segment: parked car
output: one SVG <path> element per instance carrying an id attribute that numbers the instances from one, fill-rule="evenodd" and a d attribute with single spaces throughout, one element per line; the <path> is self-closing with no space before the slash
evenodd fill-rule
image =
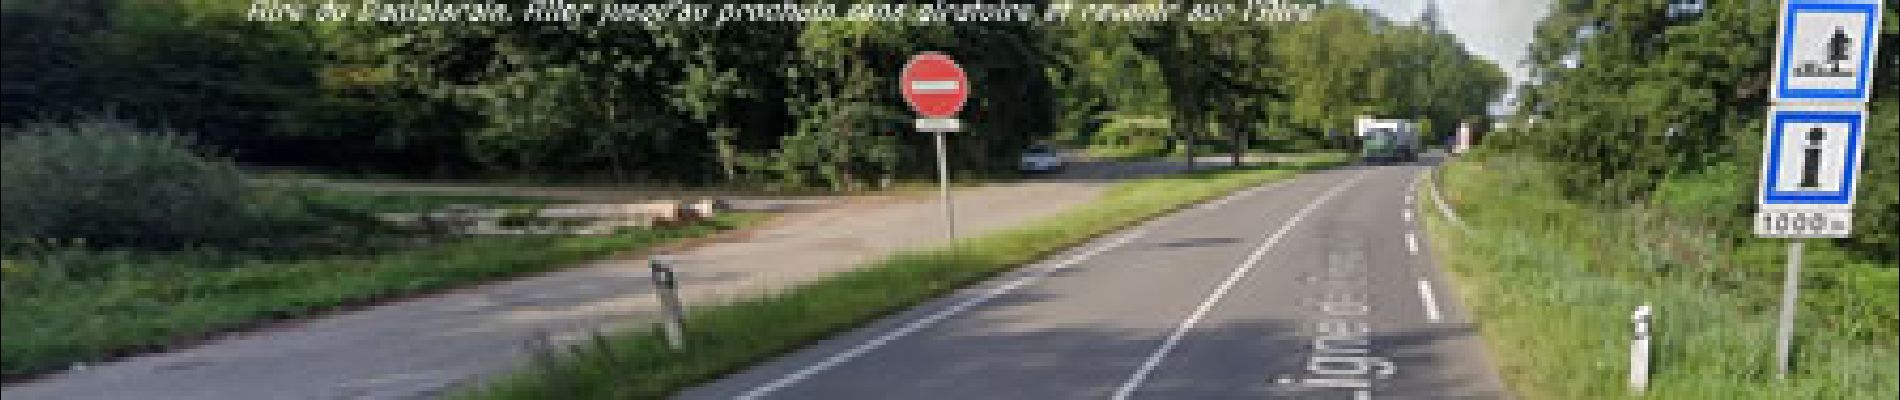
<path id="1" fill-rule="evenodd" d="M 1061 154 L 1054 149 L 1046 146 L 1032 146 L 1022 153 L 1019 164 L 1019 170 L 1026 172 L 1052 172 L 1061 170 L 1064 164 Z"/>

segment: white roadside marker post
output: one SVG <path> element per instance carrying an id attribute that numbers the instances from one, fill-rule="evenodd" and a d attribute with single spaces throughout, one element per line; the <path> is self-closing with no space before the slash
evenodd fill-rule
<path id="1" fill-rule="evenodd" d="M 1646 391 L 1650 374 L 1651 330 L 1652 309 L 1650 305 L 1646 303 L 1633 310 L 1632 319 L 1634 333 L 1630 350 L 1629 386 L 1632 391 L 1640 394 Z"/>
<path id="2" fill-rule="evenodd" d="M 663 256 L 657 255 L 649 258 L 649 264 L 656 289 L 656 295 L 662 307 L 662 329 L 668 345 L 675 350 L 683 349 L 684 345 L 683 320 L 683 309 L 678 292 L 678 283 L 673 270 Z"/>

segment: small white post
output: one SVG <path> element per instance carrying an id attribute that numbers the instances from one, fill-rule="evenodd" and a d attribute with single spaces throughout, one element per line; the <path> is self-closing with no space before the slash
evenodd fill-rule
<path id="1" fill-rule="evenodd" d="M 662 307 L 662 328 L 664 336 L 669 346 L 676 351 L 684 348 L 683 317 L 683 309 L 678 292 L 678 284 L 672 267 L 664 255 L 654 255 L 648 260 L 656 290 L 656 294 Z"/>
<path id="2" fill-rule="evenodd" d="M 1652 309 L 1650 305 L 1646 303 L 1633 310 L 1632 318 L 1634 334 L 1630 351 L 1630 367 L 1629 384 L 1632 391 L 1639 394 L 1645 392 L 1648 385 L 1651 343 L 1651 327 Z"/>

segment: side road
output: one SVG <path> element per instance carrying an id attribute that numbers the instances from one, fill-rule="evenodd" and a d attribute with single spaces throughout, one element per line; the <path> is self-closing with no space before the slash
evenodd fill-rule
<path id="1" fill-rule="evenodd" d="M 643 259 L 602 260 L 549 274 L 485 285 L 226 338 L 183 350 L 135 357 L 58 374 L 4 388 L 6 399 L 385 399 L 428 398 L 485 375 L 508 370 L 528 356 L 527 344 L 543 341 L 559 343 L 586 338 L 594 330 L 647 326 L 657 319 L 657 307 Z M 835 273 L 901 249 L 939 244 L 943 239 L 940 209 L 931 196 L 907 196 L 886 201 L 826 201 L 787 215 L 747 234 L 675 253 L 683 293 L 689 305 L 713 303 L 779 289 Z M 971 235 L 1012 226 L 1091 201 L 1106 187 L 1119 179 L 1180 170 L 1182 165 L 1164 162 L 1077 164 L 1065 173 L 1022 182 L 965 189 L 957 192 L 958 230 Z"/>

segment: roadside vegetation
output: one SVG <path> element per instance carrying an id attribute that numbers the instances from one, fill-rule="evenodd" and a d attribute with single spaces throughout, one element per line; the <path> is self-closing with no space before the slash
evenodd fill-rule
<path id="1" fill-rule="evenodd" d="M 1564 197 L 1553 175 L 1566 173 L 1555 164 L 1513 155 L 1497 155 L 1450 163 L 1442 173 L 1445 196 L 1471 230 L 1457 230 L 1435 212 L 1428 212 L 1435 253 L 1452 274 L 1509 386 L 1525 399 L 1621 398 L 1627 396 L 1628 352 L 1633 308 L 1644 303 L 1654 305 L 1654 354 L 1649 398 L 1672 399 L 1888 399 L 1900 397 L 1900 344 L 1900 296 L 1893 290 L 1900 282 L 1892 258 L 1877 258 L 1825 240 L 1808 240 L 1792 373 L 1787 381 L 1776 381 L 1773 348 L 1786 240 L 1755 239 L 1743 227 L 1705 224 L 1710 197 L 1748 191 L 1730 187 L 1745 180 L 1726 177 L 1696 177 L 1665 184 L 1665 192 L 1680 193 L 1637 206 L 1604 208 Z"/>
<path id="2" fill-rule="evenodd" d="M 157 350 L 278 319 L 292 318 L 470 283 L 548 270 L 576 262 L 739 226 L 755 218 L 736 214 L 676 227 L 630 230 L 600 236 L 469 236 L 392 226 L 377 220 L 377 213 L 430 211 L 455 203 L 498 208 L 537 208 L 550 200 L 455 196 L 376 196 L 289 186 L 252 184 L 229 161 L 205 156 L 186 137 L 144 131 L 117 121 L 91 121 L 72 124 L 36 124 L 8 134 L 0 167 L 0 213 L 4 213 L 0 281 L 0 372 L 12 379 L 137 352 Z"/>
<path id="3" fill-rule="evenodd" d="M 507 178 L 665 185 L 858 190 L 935 174 L 930 136 L 914 134 L 895 77 L 908 57 L 926 49 L 949 53 L 968 71 L 974 91 L 961 115 L 970 131 L 948 142 L 949 166 L 963 176 L 1009 173 L 1028 144 L 1047 142 L 1074 148 L 1104 146 L 1131 153 L 1173 152 L 1195 143 L 1201 152 L 1225 150 L 1237 135 L 1255 151 L 1290 152 L 1322 148 L 1327 133 L 1348 131 L 1356 115 L 1423 114 L 1443 135 L 1459 120 L 1481 112 L 1506 84 L 1502 70 L 1464 51 L 1450 34 L 1386 20 L 1345 5 L 1327 5 L 1308 22 L 1023 23 L 919 24 L 853 22 L 691 23 L 342 23 L 245 21 L 253 0 L 0 0 L 6 68 L 0 126 L 44 120 L 70 121 L 107 112 L 145 126 L 174 127 L 246 164 L 301 167 L 359 175 L 447 178 Z M 519 11 L 531 1 L 505 0 Z M 857 3 L 803 0 L 794 3 Z"/>
<path id="4" fill-rule="evenodd" d="M 687 310 L 685 350 L 668 349 L 662 334 L 654 330 L 604 334 L 571 348 L 539 348 L 541 356 L 523 370 L 463 395 L 472 399 L 656 399 L 781 354 L 1041 258 L 1048 254 L 1164 213 L 1237 190 L 1289 177 L 1301 170 L 1341 164 L 1346 156 L 1325 156 L 1281 167 L 1207 170 L 1121 183 L 1092 203 L 1012 229 L 963 240 L 952 246 L 903 252 L 838 275 L 756 299 Z"/>
<path id="5" fill-rule="evenodd" d="M 1511 388 L 1527 399 L 1625 398 L 1632 308 L 1645 303 L 1655 305 L 1653 376 L 1648 397 L 1672 399 L 1892 399 L 1900 396 L 1900 231 L 1900 110 L 1895 91 L 1874 91 L 1870 107 L 1851 238 L 1806 239 L 1792 374 L 1786 382 L 1775 379 L 1774 339 L 1788 240 L 1756 238 L 1752 229 L 1776 23 L 1776 2 L 1725 0 L 1687 11 L 1663 2 L 1557 2 L 1539 28 L 1530 59 L 1536 85 L 1526 86 L 1511 127 L 1488 134 L 1477 153 L 1443 167 L 1443 193 L 1472 230 L 1460 231 L 1433 217 L 1432 234 L 1439 257 L 1456 278 Z M 1873 78 L 1878 86 L 1900 81 L 1900 52 L 1883 41 Z M 1900 33 L 1900 19 L 1886 18 L 1880 35 Z"/>
<path id="6" fill-rule="evenodd" d="M 1564 172 L 1549 176 L 1566 198 L 1604 207 L 1645 205 L 1662 198 L 1703 196 L 1704 202 L 1690 207 L 1711 226 L 1742 230 L 1751 219 L 1769 97 L 1778 1 L 1712 0 L 1698 13 L 1673 12 L 1666 2 L 1556 2 L 1548 19 L 1541 22 L 1531 52 L 1532 70 L 1540 84 L 1523 87 L 1520 108 L 1510 127 L 1487 135 L 1485 146 L 1500 151 L 1532 155 Z M 1900 260 L 1900 184 L 1900 107 L 1900 90 L 1873 90 L 1855 208 L 1853 237 L 1829 242 L 1877 259 Z M 1878 87 L 1891 87 L 1900 81 L 1900 42 L 1882 40 L 1872 79 Z M 1884 18 L 1880 36 L 1900 36 L 1900 18 Z M 1708 182 L 1692 189 L 1692 182 Z"/>

